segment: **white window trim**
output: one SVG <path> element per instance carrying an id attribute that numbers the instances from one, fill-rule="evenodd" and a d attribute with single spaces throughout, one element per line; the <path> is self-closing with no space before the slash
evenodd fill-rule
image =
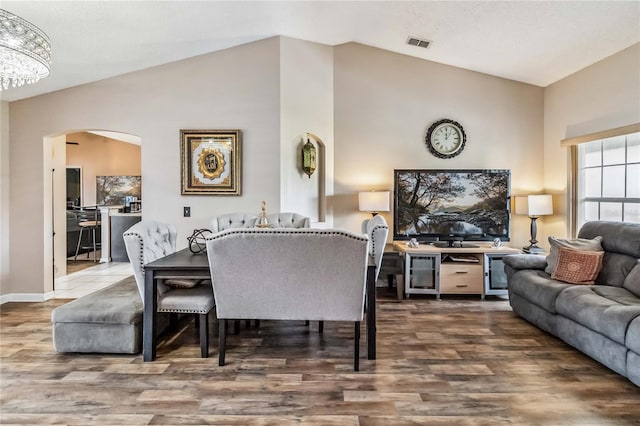
<path id="1" fill-rule="evenodd" d="M 570 233 L 572 237 L 576 237 L 578 232 L 577 225 L 577 215 L 578 195 L 577 191 L 578 169 L 578 153 L 577 146 L 581 144 L 628 134 L 640 132 L 640 123 L 636 123 L 630 125 L 574 137 L 561 140 L 561 146 L 570 148 L 569 155 L 570 166 L 569 170 L 568 205 L 568 220 Z"/>

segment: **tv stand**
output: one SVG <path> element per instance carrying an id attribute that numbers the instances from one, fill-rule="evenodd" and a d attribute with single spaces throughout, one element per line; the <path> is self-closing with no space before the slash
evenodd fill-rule
<path id="1" fill-rule="evenodd" d="M 394 242 L 394 246 L 399 252 L 403 258 L 404 274 L 404 288 L 402 292 L 407 295 L 414 294 L 433 294 L 439 299 L 442 294 L 467 294 L 480 295 L 483 300 L 486 295 L 507 295 L 506 278 L 501 258 L 509 254 L 520 253 L 520 250 L 507 247 L 493 248 L 490 243 L 474 245 L 463 245 L 459 247 L 442 246 L 438 243 L 430 244 L 420 244 L 416 247 L 408 247 L 404 241 Z"/>

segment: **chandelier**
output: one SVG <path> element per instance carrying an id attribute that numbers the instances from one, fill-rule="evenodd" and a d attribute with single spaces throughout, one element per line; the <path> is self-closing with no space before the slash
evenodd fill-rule
<path id="1" fill-rule="evenodd" d="M 36 26 L 29 22 L 3 9 L 0 9 L 0 80 L 1 90 L 33 83 L 49 75 L 51 60 L 50 40 L 46 34 Z"/>

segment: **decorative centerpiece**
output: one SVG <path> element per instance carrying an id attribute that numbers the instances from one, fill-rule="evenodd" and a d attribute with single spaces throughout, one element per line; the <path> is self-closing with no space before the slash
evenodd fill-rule
<path id="1" fill-rule="evenodd" d="M 190 251 L 195 254 L 206 253 L 206 236 L 212 233 L 212 231 L 208 229 L 195 229 L 192 235 L 187 238 L 189 246 Z"/>
<path id="2" fill-rule="evenodd" d="M 266 228 L 270 227 L 270 226 L 267 219 L 266 212 L 266 202 L 262 201 L 261 209 L 261 213 L 256 226 L 259 228 Z"/>

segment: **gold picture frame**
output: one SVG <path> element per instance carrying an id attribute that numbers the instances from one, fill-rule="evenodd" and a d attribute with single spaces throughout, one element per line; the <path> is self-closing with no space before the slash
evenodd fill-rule
<path id="1" fill-rule="evenodd" d="M 241 130 L 180 130 L 181 156 L 181 195 L 241 195 Z"/>

